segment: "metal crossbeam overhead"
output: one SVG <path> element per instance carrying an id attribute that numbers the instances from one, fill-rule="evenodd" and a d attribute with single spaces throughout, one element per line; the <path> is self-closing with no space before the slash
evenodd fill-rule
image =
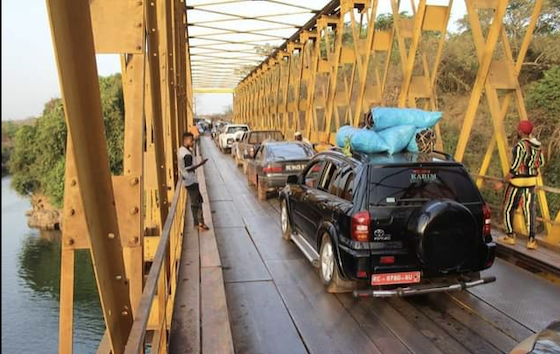
<path id="1" fill-rule="evenodd" d="M 292 0 L 266 0 L 260 1 L 238 0 L 218 0 L 214 1 L 191 1 L 187 3 L 189 41 L 191 45 L 191 64 L 193 68 L 209 69 L 210 75 L 205 76 L 193 75 L 193 84 L 195 89 L 199 87 L 209 89 L 219 82 L 233 89 L 246 73 L 251 70 L 264 60 L 273 51 L 280 46 L 319 12 L 325 1 L 317 0 L 303 2 Z M 233 71 L 215 70 L 207 64 L 217 65 L 222 69 L 225 65 Z M 220 80 L 216 78 L 232 78 L 234 80 Z M 234 58 L 226 54 L 237 54 Z"/>
<path id="2" fill-rule="evenodd" d="M 242 30 L 230 29 L 219 27 L 203 25 L 197 25 L 196 27 L 207 29 L 219 30 L 223 32 L 204 33 L 198 34 L 189 38 L 201 38 L 208 39 L 205 37 L 210 37 L 222 35 L 235 34 L 248 34 L 267 37 L 277 39 L 286 40 L 287 38 L 279 35 L 275 35 L 263 33 L 261 32 L 274 32 L 284 30 L 292 30 L 295 28 L 292 26 L 286 26 L 271 28 L 266 28 L 247 30 Z M 193 26 L 190 23 L 189 26 Z"/>

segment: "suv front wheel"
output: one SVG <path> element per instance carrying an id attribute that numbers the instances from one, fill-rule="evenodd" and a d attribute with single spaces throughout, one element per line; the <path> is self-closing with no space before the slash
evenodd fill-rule
<path id="1" fill-rule="evenodd" d="M 319 274 L 327 292 L 332 293 L 339 293 L 353 291 L 356 287 L 356 282 L 344 280 L 341 276 L 337 263 L 333 244 L 329 233 L 323 234 L 319 258 Z"/>
<path id="2" fill-rule="evenodd" d="M 290 223 L 288 211 L 287 206 L 287 202 L 285 198 L 282 202 L 281 211 L 281 220 L 282 238 L 288 242 L 291 238 L 292 231 Z"/>

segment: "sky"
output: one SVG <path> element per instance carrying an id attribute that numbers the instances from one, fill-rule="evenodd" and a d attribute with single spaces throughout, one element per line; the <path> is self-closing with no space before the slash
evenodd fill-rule
<path id="1" fill-rule="evenodd" d="M 46 8 L 45 0 L 1 0 L 2 34 L 2 120 L 21 119 L 40 115 L 46 102 L 52 98 L 60 97 L 60 92 Z M 232 94 L 199 94 L 195 100 L 197 104 L 195 108 L 198 114 L 222 113 L 232 102 Z M 97 55 L 98 75 L 109 75 L 120 71 L 120 63 L 118 55 Z M 464 1 L 460 0 L 454 0 L 452 11 L 451 28 L 457 19 L 466 13 Z M 389 0 L 379 0 L 380 6 L 378 13 L 390 12 Z M 449 0 L 428 0 L 428 4 L 447 4 Z"/>

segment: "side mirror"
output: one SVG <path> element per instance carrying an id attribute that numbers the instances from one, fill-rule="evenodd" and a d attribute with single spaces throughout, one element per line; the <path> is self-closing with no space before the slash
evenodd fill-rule
<path id="1" fill-rule="evenodd" d="M 287 178 L 287 184 L 298 184 L 299 182 L 299 177 L 296 175 L 289 175 Z"/>

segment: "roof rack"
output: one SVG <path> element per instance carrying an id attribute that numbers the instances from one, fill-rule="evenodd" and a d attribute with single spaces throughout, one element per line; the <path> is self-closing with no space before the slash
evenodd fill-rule
<path id="1" fill-rule="evenodd" d="M 455 161 L 454 157 L 449 154 L 446 153 L 438 150 L 433 150 L 432 152 L 443 156 L 449 161 Z"/>
<path id="2" fill-rule="evenodd" d="M 345 157 L 351 157 L 355 159 L 364 162 L 362 161 L 367 161 L 368 157 L 369 156 L 365 153 L 355 151 L 351 151 L 352 155 L 350 156 L 346 155 L 341 148 L 337 146 L 333 146 L 333 147 L 325 151 L 334 152 L 341 154 Z"/>
<path id="3" fill-rule="evenodd" d="M 352 152 L 352 156 L 351 157 L 355 159 L 363 162 L 364 161 L 368 161 L 368 160 L 370 156 L 366 153 L 355 151 L 350 151 Z M 440 155 L 444 157 L 446 161 L 455 161 L 455 160 L 452 155 L 446 153 L 441 151 L 435 150 L 433 150 L 432 153 Z M 338 147 L 339 146 L 334 146 L 334 147 L 328 150 L 329 151 L 336 152 L 342 154 L 347 157 L 350 157 L 343 153 L 342 148 Z"/>

